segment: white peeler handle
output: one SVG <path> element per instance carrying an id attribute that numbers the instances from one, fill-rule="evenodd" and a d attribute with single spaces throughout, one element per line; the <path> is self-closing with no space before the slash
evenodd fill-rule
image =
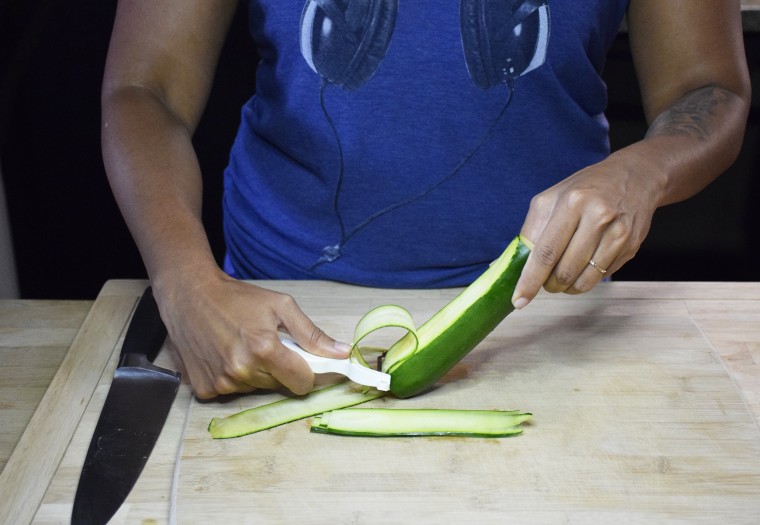
<path id="1" fill-rule="evenodd" d="M 389 374 L 368 368 L 357 363 L 353 363 L 348 359 L 336 359 L 319 356 L 307 352 L 291 339 L 280 335 L 280 339 L 283 345 L 297 353 L 306 360 L 313 372 L 318 374 L 325 373 L 337 373 L 345 376 L 357 383 L 362 385 L 374 387 L 381 391 L 388 391 L 390 388 L 390 382 L 391 378 Z"/>

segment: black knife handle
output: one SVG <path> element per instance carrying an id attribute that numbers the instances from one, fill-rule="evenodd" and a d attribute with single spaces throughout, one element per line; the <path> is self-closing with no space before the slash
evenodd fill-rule
<path id="1" fill-rule="evenodd" d="M 167 336 L 167 330 L 160 316 L 159 310 L 150 286 L 144 292 L 137 305 L 126 333 L 121 352 L 122 357 L 126 354 L 144 354 L 150 362 L 154 360 L 161 348 Z"/>

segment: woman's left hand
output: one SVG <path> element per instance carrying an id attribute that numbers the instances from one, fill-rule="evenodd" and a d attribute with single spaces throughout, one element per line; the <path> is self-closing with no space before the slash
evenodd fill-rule
<path id="1" fill-rule="evenodd" d="M 542 287 L 550 292 L 581 293 L 588 291 L 604 278 L 610 276 L 635 255 L 648 232 L 661 192 L 662 179 L 632 147 L 631 151 L 621 150 L 601 162 L 578 172 L 533 198 L 521 232 L 534 245 L 513 296 L 513 303 L 520 309 L 533 299 Z"/>
<path id="2" fill-rule="evenodd" d="M 631 0 L 627 13 L 628 34 L 642 98 L 643 109 L 650 126 L 644 139 L 618 151 L 603 161 L 580 171 L 538 195 L 532 201 L 521 233 L 535 245 L 513 295 L 513 305 L 523 308 L 543 287 L 550 292 L 580 293 L 590 290 L 604 277 L 612 274 L 636 254 L 648 231 L 656 207 L 687 199 L 702 189 L 730 166 L 738 156 L 750 103 L 750 83 L 743 43 L 740 0 L 711 1 L 707 0 Z"/>

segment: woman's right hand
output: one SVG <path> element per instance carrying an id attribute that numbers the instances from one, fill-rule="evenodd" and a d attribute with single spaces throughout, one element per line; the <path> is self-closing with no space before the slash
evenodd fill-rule
<path id="1" fill-rule="evenodd" d="M 295 394 L 307 394 L 314 386 L 314 375 L 304 360 L 281 344 L 277 331 L 288 333 L 293 340 L 308 351 L 318 355 L 335 358 L 347 358 L 350 347 L 329 337 L 308 318 L 290 295 L 268 290 L 230 277 L 220 270 L 216 270 L 194 278 L 189 285 L 186 280 L 170 285 L 154 285 L 154 292 L 171 341 L 176 347 L 187 371 L 193 389 L 197 397 L 206 399 L 225 394 L 249 392 L 259 388 L 274 389 L 284 386 Z"/>
<path id="2" fill-rule="evenodd" d="M 167 0 L 160 2 L 145 0 L 120 0 L 108 53 L 102 93 L 102 139 L 104 160 L 111 188 L 143 258 L 170 340 L 177 347 L 196 395 L 200 398 L 283 386 L 299 395 L 311 390 L 315 378 L 303 359 L 280 344 L 278 331 L 284 331 L 309 352 L 330 357 L 347 357 L 348 351 L 316 327 L 290 297 L 230 278 L 216 266 L 202 222 L 202 173 L 191 141 L 212 85 L 218 57 L 238 4 L 238 0 Z"/>

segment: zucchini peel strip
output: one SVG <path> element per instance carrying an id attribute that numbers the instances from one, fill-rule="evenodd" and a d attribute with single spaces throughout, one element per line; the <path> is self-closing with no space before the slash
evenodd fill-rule
<path id="1" fill-rule="evenodd" d="M 296 397 L 288 397 L 281 400 L 242 411 L 223 418 L 213 418 L 207 428 L 213 438 L 218 439 L 239 437 L 254 433 L 287 423 L 329 411 L 359 404 L 382 397 L 386 393 L 360 386 L 352 382 L 348 381 L 313 391 L 306 396 Z"/>
<path id="2" fill-rule="evenodd" d="M 416 343 L 417 339 L 415 325 L 411 315 L 407 310 L 400 306 L 396 305 L 382 305 L 371 310 L 362 317 L 357 324 L 354 331 L 353 343 L 349 359 L 353 362 L 369 367 L 363 356 L 359 343 L 367 336 L 373 332 L 386 328 L 394 327 L 403 329 L 407 331 L 407 336 L 412 338 Z"/>
<path id="3" fill-rule="evenodd" d="M 311 432 L 352 436 L 383 437 L 410 436 L 452 436 L 475 437 L 507 437 L 522 433 L 522 423 L 530 421 L 532 414 L 518 411 L 482 410 L 424 409 L 367 408 L 347 408 L 328 412 L 314 418 L 311 428 Z"/>

